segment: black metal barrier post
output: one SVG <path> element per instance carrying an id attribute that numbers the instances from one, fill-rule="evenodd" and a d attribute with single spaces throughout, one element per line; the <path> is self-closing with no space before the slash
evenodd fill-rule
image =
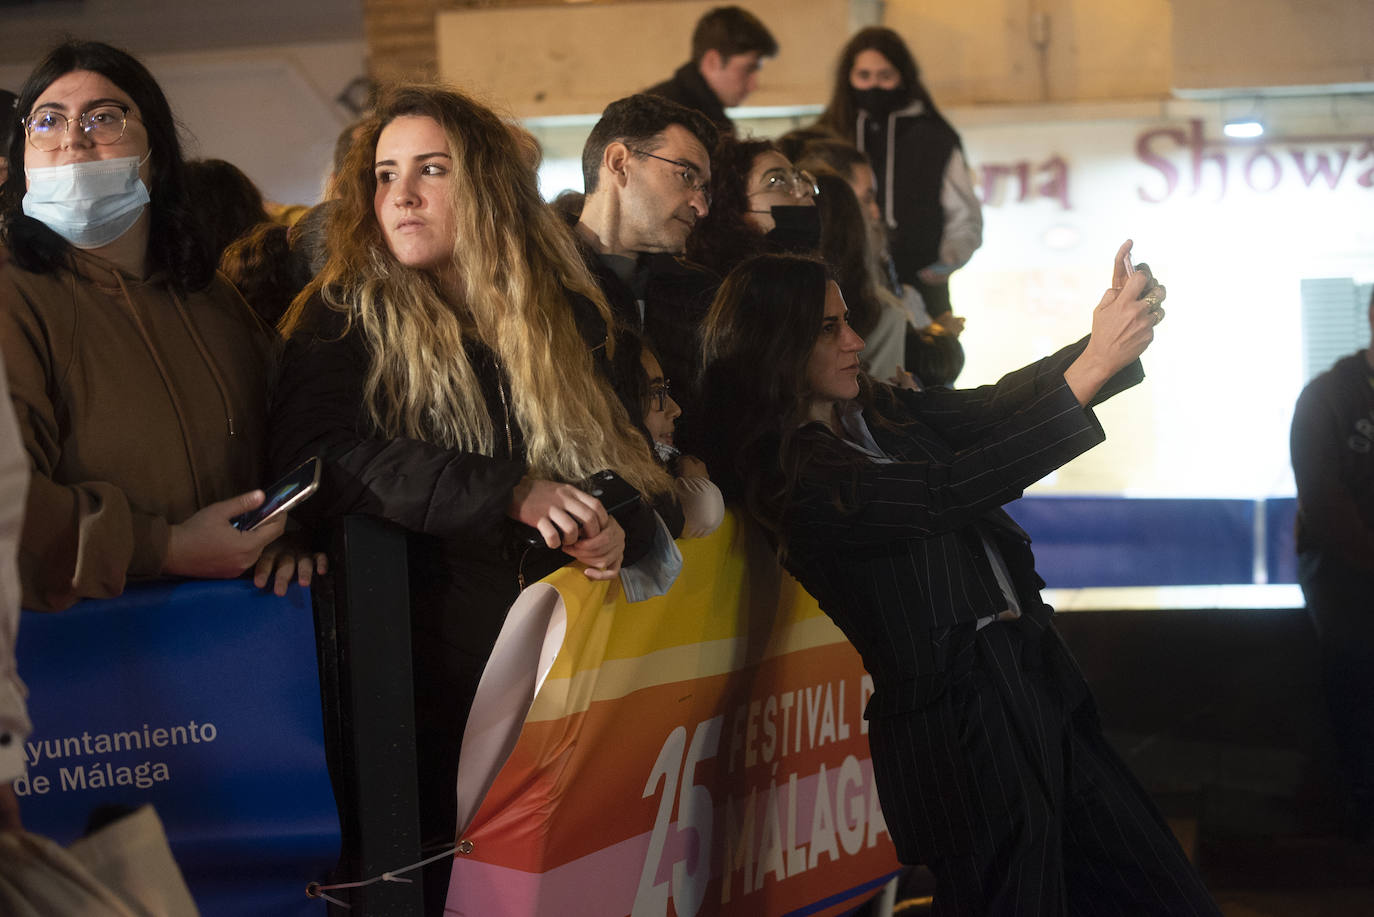
<path id="1" fill-rule="evenodd" d="M 316 593 L 316 633 L 330 770 L 344 838 L 338 882 L 359 881 L 415 863 L 421 858 L 407 565 L 406 536 L 401 529 L 370 517 L 350 516 L 337 525 L 331 543 L 331 575 Z M 411 882 L 378 882 L 363 888 L 333 890 L 331 896 L 350 903 L 352 910 L 331 907 L 332 916 L 411 917 L 422 912 L 422 890 L 419 870 L 405 875 Z"/>

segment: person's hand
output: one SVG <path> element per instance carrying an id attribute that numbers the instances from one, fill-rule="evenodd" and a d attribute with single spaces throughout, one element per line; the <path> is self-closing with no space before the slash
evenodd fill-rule
<path id="1" fill-rule="evenodd" d="M 293 578 L 303 588 L 309 587 L 315 574 L 325 575 L 328 571 L 327 556 L 322 552 L 311 552 L 301 532 L 282 536 L 264 548 L 257 562 L 254 574 L 254 583 L 257 588 L 267 588 L 271 582 L 273 592 L 279 596 L 284 596 Z"/>
<path id="2" fill-rule="evenodd" d="M 23 831 L 19 802 L 12 783 L 0 784 L 0 833 L 9 832 L 18 833 Z"/>
<path id="3" fill-rule="evenodd" d="M 566 548 L 583 539 L 595 537 L 611 520 L 604 507 L 598 499 L 569 484 L 525 477 L 514 487 L 507 511 L 507 516 L 537 529 L 543 537 L 547 546 L 553 549 Z"/>
<path id="4" fill-rule="evenodd" d="M 584 565 L 584 574 L 591 580 L 610 580 L 618 576 L 624 553 L 625 541 L 625 532 L 616 520 L 608 517 L 607 522 L 595 536 L 585 537 L 573 544 L 563 546 L 562 551 Z"/>
<path id="5" fill-rule="evenodd" d="M 932 334 L 943 335 L 951 335 L 957 339 L 965 328 L 965 321 L 963 317 L 954 315 L 951 311 L 947 311 L 937 318 L 933 320 L 928 329 Z"/>
<path id="6" fill-rule="evenodd" d="M 1065 378 L 1081 404 L 1087 404 L 1107 380 L 1143 354 L 1153 340 L 1155 327 L 1164 317 L 1162 303 L 1167 293 L 1164 287 L 1156 283 L 1147 271 L 1138 271 L 1131 277 L 1126 276 L 1124 261 L 1129 255 L 1132 243 L 1129 239 L 1118 249 L 1113 274 L 1114 287 L 1106 291 L 1094 311 L 1091 336 L 1086 348 L 1065 373 Z"/>
<path id="7" fill-rule="evenodd" d="M 919 277 L 922 282 L 928 285 L 944 284 L 948 283 L 951 271 L 935 267 L 927 267 L 921 269 L 917 272 Z"/>
<path id="8" fill-rule="evenodd" d="M 705 463 L 697 457 L 689 455 L 680 455 L 678 461 L 679 477 L 692 477 L 709 478 L 708 472 Z"/>
<path id="9" fill-rule="evenodd" d="M 162 572 L 171 575 L 205 578 L 232 578 L 240 575 L 257 561 L 265 546 L 280 536 L 286 526 L 286 514 L 282 513 L 250 531 L 240 531 L 231 525 L 232 519 L 261 505 L 266 497 L 262 490 L 255 490 L 204 507 L 185 521 L 171 526 L 167 552 Z"/>
<path id="10" fill-rule="evenodd" d="M 895 374 L 886 381 L 895 387 L 919 392 L 921 388 L 917 379 L 914 374 L 899 365 L 896 369 Z"/>

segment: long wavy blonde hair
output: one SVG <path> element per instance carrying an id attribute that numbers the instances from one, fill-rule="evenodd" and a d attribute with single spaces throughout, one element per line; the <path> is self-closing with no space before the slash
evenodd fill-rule
<path id="1" fill-rule="evenodd" d="M 328 264 L 284 314 L 280 329 L 288 335 L 304 325 L 307 301 L 318 291 L 328 307 L 347 315 L 347 328 L 359 327 L 372 357 L 364 389 L 365 408 L 379 435 L 403 436 L 488 455 L 494 454 L 497 431 L 464 346 L 465 337 L 475 338 L 491 349 L 510 382 L 513 414 L 524 436 L 528 467 L 532 476 L 575 483 L 609 467 L 646 495 L 665 492 L 671 484 L 594 364 L 593 356 L 577 327 L 568 293 L 588 298 L 606 323 L 610 349 L 613 320 L 608 304 L 580 258 L 571 234 L 539 197 L 535 173 L 514 133 L 494 112 L 450 87 L 433 84 L 402 84 L 387 89 L 355 141 L 338 178 L 339 203 L 328 224 Z M 445 293 L 434 273 L 401 266 L 390 250 L 374 212 L 376 146 L 382 130 L 394 119 L 409 115 L 430 117 L 445 131 L 452 161 L 449 195 L 456 228 L 450 275 L 458 279 Z"/>

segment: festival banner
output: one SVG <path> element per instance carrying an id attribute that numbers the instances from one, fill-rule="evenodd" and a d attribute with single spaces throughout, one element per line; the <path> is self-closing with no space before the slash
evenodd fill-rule
<path id="1" fill-rule="evenodd" d="M 458 776 L 459 840 L 447 902 L 447 914 L 468 917 L 692 917 L 696 915 L 834 915 L 846 913 L 877 892 L 898 867 L 878 802 L 862 712 L 873 687 L 855 650 L 806 593 L 782 571 L 756 531 L 728 512 L 722 528 L 706 539 L 679 542 L 685 569 L 666 596 L 628 604 L 617 584 L 592 583 L 572 564 L 524 592 L 510 614 L 480 686 L 464 740 Z"/>
<path id="2" fill-rule="evenodd" d="M 61 613 L 23 613 L 18 638 L 18 668 L 28 687 L 33 732 L 25 744 L 27 775 L 16 784 L 26 829 L 66 844 L 80 836 L 96 807 L 153 805 L 164 824 L 173 852 L 204 917 L 320 915 L 323 907 L 303 894 L 307 881 L 323 878 L 338 858 L 340 830 L 325 762 L 319 682 L 310 594 L 294 585 L 283 599 L 239 581 L 169 583 L 132 587 L 117 599 L 84 601 Z"/>

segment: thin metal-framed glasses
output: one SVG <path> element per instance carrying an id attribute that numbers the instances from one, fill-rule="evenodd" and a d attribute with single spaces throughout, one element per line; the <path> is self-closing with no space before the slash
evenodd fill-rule
<path id="1" fill-rule="evenodd" d="M 650 402 L 658 412 L 662 412 L 666 411 L 667 400 L 671 397 L 670 382 L 665 379 L 660 383 L 656 383 L 651 386 L 648 393 L 648 397 Z"/>
<path id="2" fill-rule="evenodd" d="M 685 186 L 689 191 L 702 194 L 708 207 L 712 201 L 708 183 L 700 177 L 700 173 L 696 166 L 684 161 L 663 157 L 646 151 L 631 149 L 634 154 L 655 159 L 678 167 L 681 171 L 675 173 L 681 178 Z"/>
<path id="3" fill-rule="evenodd" d="M 86 137 L 96 144 L 109 145 L 118 142 L 124 134 L 130 113 L 130 107 L 116 103 L 105 103 L 71 118 L 51 109 L 39 110 L 22 119 L 21 123 L 31 146 L 42 152 L 52 152 L 60 147 L 73 122 L 78 125 Z"/>
<path id="4" fill-rule="evenodd" d="M 762 187 L 748 193 L 747 198 L 770 192 L 781 191 L 797 199 L 814 198 L 819 195 L 816 179 L 808 171 L 797 169 L 788 170 L 778 166 L 765 172 L 762 181 Z"/>

